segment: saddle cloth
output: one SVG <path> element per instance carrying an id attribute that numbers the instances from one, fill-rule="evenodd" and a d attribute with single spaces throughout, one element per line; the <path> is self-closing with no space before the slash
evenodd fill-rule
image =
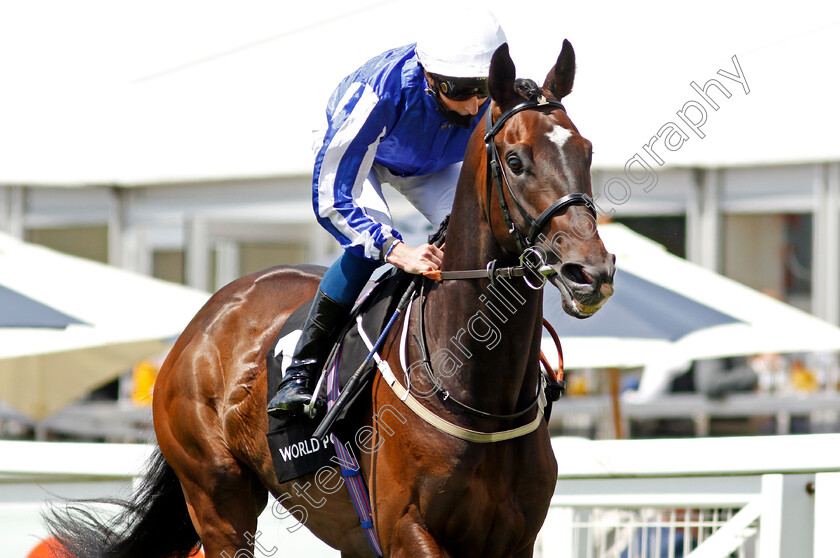
<path id="1" fill-rule="evenodd" d="M 338 340 L 339 348 L 336 354 L 336 363 L 339 383 L 342 388 L 364 360 L 369 352 L 356 327 L 356 317 L 362 314 L 365 331 L 369 338 L 376 340 L 393 313 L 412 276 L 404 272 L 396 270 L 382 277 L 356 306 Z M 329 436 L 320 441 L 311 437 L 318 424 L 318 420 L 301 415 L 288 420 L 279 420 L 269 415 L 269 428 L 267 436 L 278 481 L 284 482 L 313 473 L 325 465 L 334 464 L 335 451 Z M 266 356 L 267 368 L 267 401 L 273 397 L 288 365 L 310 308 L 310 301 L 305 301 L 287 320 L 281 329 Z M 364 381 L 360 383 L 331 429 L 339 439 L 346 439 L 343 434 L 355 432 L 361 422 L 367 418 L 361 415 L 364 405 L 359 404 L 364 400 L 369 400 L 370 392 L 366 389 L 374 375 L 369 373 Z M 318 398 L 326 397 L 325 381 Z M 372 368 L 376 365 L 372 359 L 367 365 Z"/>

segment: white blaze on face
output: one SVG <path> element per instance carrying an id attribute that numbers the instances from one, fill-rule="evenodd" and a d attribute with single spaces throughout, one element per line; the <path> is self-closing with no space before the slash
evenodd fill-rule
<path id="1" fill-rule="evenodd" d="M 545 135 L 557 146 L 560 156 L 563 157 L 563 147 L 566 141 L 571 137 L 572 133 L 571 131 L 559 125 L 555 125 L 553 129 Z"/>

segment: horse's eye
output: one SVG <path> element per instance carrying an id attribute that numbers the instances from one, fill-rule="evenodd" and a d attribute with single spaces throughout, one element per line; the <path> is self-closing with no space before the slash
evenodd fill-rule
<path id="1" fill-rule="evenodd" d="M 514 154 L 509 154 L 506 159 L 508 166 L 514 174 L 521 174 L 524 169 L 523 164 L 519 157 Z"/>

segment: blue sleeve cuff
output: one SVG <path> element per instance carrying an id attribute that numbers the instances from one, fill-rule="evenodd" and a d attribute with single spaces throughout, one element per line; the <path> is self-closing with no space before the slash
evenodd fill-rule
<path id="1" fill-rule="evenodd" d="M 383 261 L 386 262 L 388 257 L 394 249 L 396 245 L 403 241 L 399 238 L 395 237 L 391 237 L 383 246 Z"/>

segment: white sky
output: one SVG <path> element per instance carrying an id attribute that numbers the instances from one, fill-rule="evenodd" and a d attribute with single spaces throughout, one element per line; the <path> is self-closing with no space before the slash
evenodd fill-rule
<path id="1" fill-rule="evenodd" d="M 447 10 L 407 0 L 349 2 L 321 0 L 289 8 L 287 2 L 106 1 L 0 1 L 0 183 L 134 183 L 310 173 L 310 132 L 337 80 L 385 48 L 412 42 L 424 18 Z M 577 87 L 564 103 L 581 132 L 595 144 L 595 167 L 622 167 L 667 121 L 679 122 L 675 113 L 688 101 L 699 97 L 688 84 L 715 78 L 731 88 L 732 98 L 719 100 L 720 110 L 709 113 L 702 140 L 692 135 L 677 152 L 662 152 L 667 165 L 723 165 L 840 159 L 840 142 L 833 134 L 840 125 L 840 74 L 836 69 L 840 46 L 840 3 L 804 1 L 793 4 L 766 2 L 564 2 L 537 0 L 521 3 L 487 1 L 505 29 L 519 76 L 542 80 L 555 60 L 564 37 L 574 44 L 578 59 Z M 715 74 L 720 69 L 734 71 L 731 56 L 736 55 L 751 90 L 748 96 L 737 83 Z"/>

